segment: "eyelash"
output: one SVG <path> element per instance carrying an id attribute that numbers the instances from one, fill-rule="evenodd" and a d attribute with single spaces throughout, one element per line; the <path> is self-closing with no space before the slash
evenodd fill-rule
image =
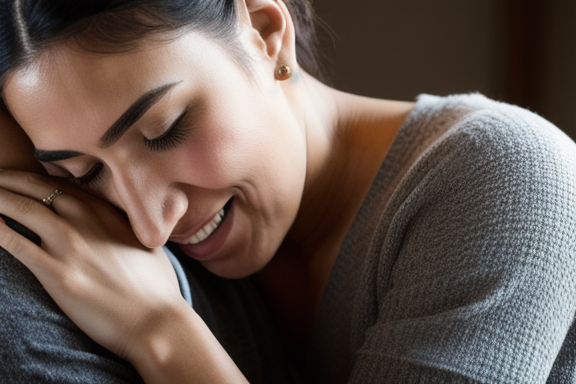
<path id="1" fill-rule="evenodd" d="M 175 148 L 185 140 L 187 136 L 187 132 L 184 128 L 183 123 L 189 109 L 186 109 L 173 123 L 166 132 L 157 138 L 151 139 L 144 138 L 144 141 L 147 147 L 153 151 L 166 151 Z"/>
<path id="2" fill-rule="evenodd" d="M 163 135 L 153 139 L 148 139 L 144 136 L 144 143 L 151 151 L 166 151 L 175 148 L 185 140 L 187 136 L 187 131 L 184 129 L 183 122 L 187 114 L 188 110 L 187 108 L 173 123 Z M 89 187 L 95 185 L 101 180 L 102 176 L 103 163 L 100 162 L 95 165 L 84 175 L 80 177 L 71 177 L 71 181 L 82 187 Z"/>
<path id="3" fill-rule="evenodd" d="M 84 175 L 80 177 L 70 177 L 71 181 L 77 185 L 81 187 L 88 187 L 98 183 L 102 177 L 103 163 L 100 162 L 95 165 Z"/>

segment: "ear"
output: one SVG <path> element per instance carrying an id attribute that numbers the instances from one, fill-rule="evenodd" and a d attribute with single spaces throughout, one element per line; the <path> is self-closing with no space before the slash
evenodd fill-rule
<path id="1" fill-rule="evenodd" d="M 255 37 L 257 46 L 262 53 L 276 65 L 287 64 L 296 67 L 295 38 L 295 34 L 294 27 L 291 16 L 286 6 L 282 0 L 241 0 L 237 2 L 239 14 L 241 22 L 248 23 Z"/>

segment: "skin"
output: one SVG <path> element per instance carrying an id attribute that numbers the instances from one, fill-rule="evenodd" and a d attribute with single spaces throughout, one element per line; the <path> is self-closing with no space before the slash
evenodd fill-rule
<path id="1" fill-rule="evenodd" d="M 29 139 L 9 113 L 3 102 L 0 101 L 0 169 L 8 169 L 26 171 L 44 174 L 45 172 L 44 168 L 34 159 L 33 154 L 34 147 Z"/>
<path id="2" fill-rule="evenodd" d="M 293 24 L 284 3 L 272 0 L 238 1 L 240 42 L 254 60 L 249 74 L 219 45 L 196 32 L 188 32 L 160 45 L 151 40 L 141 48 L 123 54 L 94 55 L 66 42 L 50 47 L 29 65 L 10 74 L 4 85 L 4 101 L 37 149 L 74 151 L 81 155 L 44 164 L 49 173 L 56 176 L 82 176 L 98 163 L 104 164 L 100 178 L 85 191 L 59 180 L 10 171 L 0 171 L 0 210 L 42 235 L 42 250 L 0 226 L 0 243 L 31 269 L 62 308 L 86 333 L 109 349 L 132 362 L 147 382 L 239 382 L 244 378 L 203 323 L 180 296 L 173 271 L 158 247 L 170 240 L 182 242 L 184 234 L 202 226 L 233 198 L 223 239 L 207 253 L 196 246 L 183 249 L 219 276 L 235 278 L 255 274 L 287 345 L 295 357 L 304 355 L 321 295 L 340 245 L 397 131 L 413 104 L 370 99 L 341 93 L 322 84 L 296 67 Z M 166 84 L 174 84 L 113 146 L 101 146 L 101 138 L 111 125 L 143 94 Z M 168 151 L 152 151 L 143 140 L 159 137 L 186 110 L 184 139 Z M 274 77 L 275 67 L 286 62 L 297 70 L 292 80 L 280 82 Z M 53 212 L 37 202 L 61 186 L 66 192 L 55 200 Z M 126 213 L 131 229 L 117 211 L 94 196 L 101 197 Z"/>
<path id="3" fill-rule="evenodd" d="M 126 212 L 140 241 L 148 248 L 160 247 L 169 239 L 185 233 L 212 217 L 233 197 L 234 224 L 225 245 L 203 262 L 211 271 L 224 277 L 242 277 L 261 269 L 275 251 L 294 219 L 305 179 L 305 140 L 295 119 L 281 119 L 290 113 L 288 105 L 273 78 L 265 84 L 253 84 L 240 67 L 220 49 L 198 34 L 190 33 L 170 43 L 123 55 L 101 56 L 72 52 L 65 47 L 48 52 L 40 63 L 14 75 L 6 84 L 6 94 L 13 112 L 36 146 L 44 150 L 61 149 L 76 151 L 84 155 L 50 164 L 49 170 L 55 174 L 83 176 L 98 162 L 105 164 L 100 182 L 88 188 Z M 175 84 L 163 98 L 115 144 L 108 148 L 100 148 L 99 140 L 106 130 L 140 95 L 164 84 Z M 187 108 L 191 109 L 185 120 L 186 139 L 175 148 L 167 151 L 152 151 L 144 144 L 143 137 L 158 137 Z M 144 63 L 137 71 L 131 70 L 135 62 Z M 79 69 L 70 76 L 68 68 Z M 31 105 L 39 106 L 30 114 Z"/>

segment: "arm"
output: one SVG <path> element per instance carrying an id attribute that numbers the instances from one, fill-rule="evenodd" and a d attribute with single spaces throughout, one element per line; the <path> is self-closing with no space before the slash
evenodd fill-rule
<path id="1" fill-rule="evenodd" d="M 152 320 L 150 326 L 143 328 L 143 335 L 132 348 L 127 358 L 133 363 L 147 383 L 238 383 L 247 382 L 232 360 L 197 314 L 189 307 L 182 306 L 181 308 L 162 312 L 160 318 Z"/>
<path id="2" fill-rule="evenodd" d="M 517 112 L 498 117 L 481 112 L 477 113 L 423 157 L 407 176 L 405 194 L 397 194 L 389 206 L 395 209 L 382 216 L 390 219 L 389 231 L 378 247 L 383 250 L 377 266 L 379 297 L 375 322 L 367 329 L 355 363 L 350 383 L 389 382 L 437 382 L 466 383 L 470 382 L 545 383 L 551 371 L 575 372 L 574 362 L 556 359 L 563 346 L 574 342 L 572 327 L 576 306 L 576 146 L 559 131 L 535 116 Z M 394 260 L 393 268 L 380 270 L 389 258 Z"/>

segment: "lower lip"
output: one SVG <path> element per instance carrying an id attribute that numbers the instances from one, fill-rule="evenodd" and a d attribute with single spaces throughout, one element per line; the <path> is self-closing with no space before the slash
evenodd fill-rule
<path id="1" fill-rule="evenodd" d="M 224 244 L 231 230 L 233 220 L 234 204 L 232 203 L 222 223 L 210 236 L 203 241 L 197 244 L 179 245 L 182 251 L 189 256 L 197 260 L 204 260 L 208 259 L 216 253 Z"/>

